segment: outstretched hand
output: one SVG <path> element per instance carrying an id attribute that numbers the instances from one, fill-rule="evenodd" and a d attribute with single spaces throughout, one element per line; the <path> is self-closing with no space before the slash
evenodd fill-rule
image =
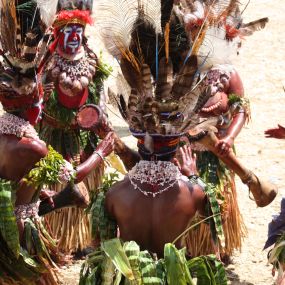
<path id="1" fill-rule="evenodd" d="M 178 167 L 182 174 L 188 177 L 192 175 L 196 175 L 197 174 L 196 163 L 196 159 L 195 154 L 193 154 L 190 146 L 186 145 L 183 145 L 185 146 L 179 148 L 177 152 L 176 156 L 173 160 L 173 163 Z"/>
<path id="2" fill-rule="evenodd" d="M 98 145 L 96 149 L 96 152 L 100 154 L 103 157 L 105 157 L 109 155 L 114 149 L 114 132 L 109 132 L 106 136 Z"/>
<path id="3" fill-rule="evenodd" d="M 283 139 L 285 138 L 285 128 L 282 126 L 278 124 L 278 128 L 269 129 L 264 132 L 266 137 L 268 138 L 272 138 Z"/>

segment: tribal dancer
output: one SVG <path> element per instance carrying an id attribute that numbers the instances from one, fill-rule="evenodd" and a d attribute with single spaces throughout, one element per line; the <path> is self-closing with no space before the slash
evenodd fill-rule
<path id="1" fill-rule="evenodd" d="M 247 24 L 242 22 L 238 1 L 197 1 L 177 1 L 176 14 L 184 24 L 195 49 L 197 49 L 200 66 L 197 81 L 209 89 L 209 96 L 200 112 L 203 117 L 216 116 L 219 120 L 217 126 L 216 141 L 214 147 L 215 151 L 210 150 L 201 143 L 192 143 L 192 148 L 196 149 L 197 157 L 197 165 L 200 176 L 213 187 L 220 205 L 224 222 L 223 227 L 225 238 L 225 247 L 221 249 L 223 256 L 231 256 L 234 249 L 241 249 L 242 238 L 245 236 L 246 230 L 239 210 L 233 171 L 227 168 L 227 164 L 223 163 L 220 158 L 227 157 L 234 146 L 234 140 L 241 130 L 244 124 L 249 117 L 249 102 L 244 96 L 243 84 L 237 72 L 231 63 L 231 59 L 236 55 L 241 44 L 241 39 L 264 27 L 268 19 L 266 18 Z M 210 228 L 203 224 L 197 229 L 193 229 L 188 236 L 187 243 L 193 256 L 197 256 L 214 252 L 214 245 L 211 240 Z M 192 142 L 193 137 L 189 136 Z"/>
<path id="2" fill-rule="evenodd" d="M 135 284 L 192 284 L 192 277 L 196 272 L 188 265 L 183 248 L 183 232 L 197 211 L 201 214 L 205 214 L 206 196 L 207 190 L 200 183 L 193 168 L 193 160 L 186 174 L 182 166 L 183 174 L 171 161 L 179 145 L 180 138 L 184 133 L 194 129 L 198 132 L 208 131 L 216 121 L 205 118 L 203 126 L 199 125 L 200 119 L 198 114 L 202 107 L 200 100 L 204 101 L 207 96 L 206 88 L 201 85 L 201 92 L 189 93 L 188 88 L 192 86 L 197 69 L 197 57 L 192 55 L 184 61 L 174 62 L 175 57 L 180 55 L 180 44 L 174 40 L 169 44 L 168 39 L 175 39 L 180 32 L 172 26 L 167 37 L 162 34 L 169 19 L 173 4 L 159 1 L 129 1 L 105 2 L 100 8 L 101 20 L 96 18 L 103 30 L 103 40 L 106 46 L 119 61 L 124 77 L 132 89 L 125 95 L 129 103 L 124 103 L 124 98 L 118 94 L 116 99 L 133 135 L 138 139 L 138 148 L 141 159 L 121 181 L 112 186 L 101 203 L 101 207 L 105 205 L 109 216 L 117 221 L 121 239 L 126 242 L 123 247 L 118 239 L 102 242 L 101 247 L 105 253 L 98 251 L 98 256 L 90 257 L 82 271 L 81 285 L 91 280 L 95 284 L 123 284 L 129 280 Z M 204 280 L 205 284 L 226 284 L 226 277 L 221 273 L 217 279 L 208 275 L 208 271 L 216 270 L 209 263 L 204 272 L 207 276 Z M 193 158 L 186 146 L 181 151 L 181 155 Z M 120 258 L 124 258 L 124 271 L 120 263 Z M 214 212 L 214 218 L 219 219 L 219 213 Z M 170 48 L 163 49 L 164 44 Z M 182 174 L 190 175 L 189 179 Z M 113 265 L 114 258 L 118 261 Z M 174 244 L 181 250 L 175 248 Z"/>
<path id="3" fill-rule="evenodd" d="M 53 23 L 53 41 L 49 47 L 50 55 L 44 68 L 46 83 L 53 83 L 54 88 L 51 94 L 46 94 L 43 117 L 39 130 L 40 137 L 73 164 L 77 165 L 87 159 L 95 149 L 99 138 L 95 133 L 81 130 L 76 122 L 76 115 L 79 109 L 88 104 L 96 104 L 104 108 L 103 80 L 108 76 L 109 70 L 100 62 L 98 58 L 89 48 L 84 34 L 86 25 L 92 23 L 91 15 L 92 1 L 70 1 L 59 1 L 56 17 Z M 84 249 L 91 244 L 89 217 L 82 209 L 69 208 L 58 211 L 47 217 L 52 234 L 59 240 L 58 246 L 64 252 L 69 253 Z M 100 184 L 104 168 L 103 162 L 100 166 L 83 181 L 92 197 Z M 62 186 L 58 185 L 55 190 L 59 191 Z"/>
<path id="4" fill-rule="evenodd" d="M 88 200 L 84 196 L 85 192 L 73 183 L 78 183 L 96 167 L 101 163 L 101 159 L 112 151 L 113 141 L 111 134 L 98 146 L 95 153 L 76 169 L 51 148 L 48 149 L 45 143 L 39 139 L 38 135 L 32 124 L 38 123 L 41 113 L 41 102 L 43 90 L 38 67 L 43 55 L 38 51 L 44 51 L 45 43 L 40 41 L 44 32 L 44 26 L 37 12 L 33 15 L 24 17 L 22 13 L 27 12 L 26 6 L 15 7 L 14 3 L 2 2 L 1 11 L 1 35 L 6 35 L 9 30 L 10 37 L 1 37 L 1 53 L 3 57 L 0 72 L 0 100 L 6 113 L 0 115 L 0 150 L 1 154 L 0 169 L 0 200 L 1 206 L 0 221 L 0 284 L 58 284 L 58 278 L 55 271 L 55 262 L 60 260 L 56 243 L 46 231 L 43 223 L 39 216 L 60 207 L 77 205 L 86 208 Z M 61 193 L 52 197 L 53 193 L 44 188 L 59 181 L 69 183 L 68 187 Z M 35 6 L 28 6 L 33 11 L 37 11 Z"/>

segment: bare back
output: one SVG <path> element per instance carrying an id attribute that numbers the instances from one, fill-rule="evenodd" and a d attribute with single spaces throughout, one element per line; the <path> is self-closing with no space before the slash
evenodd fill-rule
<path id="1" fill-rule="evenodd" d="M 0 135 L 0 151 L 1 155 L 0 166 L 0 177 L 6 179 L 14 181 L 18 181 L 33 168 L 36 162 L 46 155 L 48 151 L 44 142 L 30 138 L 26 138 L 24 137 L 20 139 L 13 135 Z"/>
<path id="2" fill-rule="evenodd" d="M 143 249 L 147 249 L 162 256 L 165 243 L 172 242 L 184 231 L 195 214 L 197 210 L 203 210 L 205 203 L 205 195 L 200 187 L 196 185 L 190 189 L 184 181 L 180 180 L 166 191 L 158 195 L 154 198 L 151 196 L 146 196 L 137 189 L 134 189 L 127 176 L 124 180 L 116 184 L 108 191 L 106 199 L 106 206 L 108 211 L 116 220 L 119 226 L 120 232 L 120 236 L 124 241 L 132 240 L 136 241 Z M 176 246 L 181 247 L 180 241 Z M 148 188 L 143 190 L 149 191 Z"/>

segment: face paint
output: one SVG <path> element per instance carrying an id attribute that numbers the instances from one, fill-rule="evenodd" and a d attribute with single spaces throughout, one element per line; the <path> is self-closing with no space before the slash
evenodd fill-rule
<path id="1" fill-rule="evenodd" d="M 61 29 L 59 37 L 59 46 L 61 50 L 68 54 L 75 54 L 79 49 L 81 47 L 84 28 L 83 26 L 76 24 L 70 24 Z"/>

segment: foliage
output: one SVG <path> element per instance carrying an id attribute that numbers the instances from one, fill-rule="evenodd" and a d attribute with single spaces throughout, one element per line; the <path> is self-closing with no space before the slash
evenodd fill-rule
<path id="1" fill-rule="evenodd" d="M 62 125 L 69 124 L 74 120 L 78 109 L 77 108 L 71 109 L 65 107 L 58 102 L 58 95 L 56 91 L 54 89 L 45 105 L 45 112 L 59 121 Z"/>
<path id="2" fill-rule="evenodd" d="M 118 182 L 119 178 L 119 174 L 115 171 L 115 172 L 108 173 L 104 175 L 103 180 L 102 186 L 98 189 L 100 189 L 105 193 L 109 190 L 114 183 Z"/>
<path id="3" fill-rule="evenodd" d="M 102 243 L 101 248 L 88 256 L 82 267 L 80 275 L 80 285 L 94 284 L 117 285 L 140 285 L 144 284 L 153 285 L 190 285 L 194 284 L 193 278 L 197 278 L 197 285 L 226 285 L 227 282 L 225 270 L 221 263 L 213 256 L 204 256 L 192 259 L 187 261 L 185 257 L 185 249 L 178 250 L 173 244 L 166 244 L 164 251 L 164 258 L 158 260 L 147 251 L 141 251 L 138 245 L 133 241 L 123 243 L 118 239 L 112 239 Z M 93 283 L 90 283 L 91 279 Z"/>
<path id="4" fill-rule="evenodd" d="M 107 174 L 105 176 L 104 174 L 102 186 L 99 189 L 100 192 L 93 198 L 91 203 L 87 210 L 87 211 L 91 213 L 91 222 L 92 234 L 93 238 L 100 238 L 101 242 L 107 239 L 112 238 L 116 236 L 117 228 L 117 224 L 115 220 L 110 217 L 105 208 L 105 197 L 106 193 L 114 183 L 118 181 L 119 175 L 115 172 Z"/>
<path id="5" fill-rule="evenodd" d="M 11 199 L 12 191 L 11 183 L 0 178 L 0 234 L 7 244 L 7 245 L 17 259 L 18 258 L 20 251 L 18 228 L 16 223 L 16 219 L 14 214 L 14 210 Z"/>
<path id="6" fill-rule="evenodd" d="M 37 188 L 41 188 L 44 185 L 51 185 L 56 183 L 60 183 L 59 176 L 59 172 L 60 174 L 61 167 L 65 165 L 65 162 L 62 156 L 62 155 L 57 152 L 50 146 L 48 148 L 48 154 L 38 162 L 37 162 L 35 166 L 27 175 L 24 179 L 29 185 L 32 185 Z"/>
<path id="7" fill-rule="evenodd" d="M 52 244 L 55 249 L 56 245 L 49 235 L 44 232 L 43 226 L 40 221 L 35 222 L 30 219 L 25 220 L 23 236 L 22 242 L 25 249 L 20 246 L 18 230 L 11 197 L 12 187 L 11 182 L 0 179 L 0 284 L 13 284 L 32 285 L 36 284 L 41 273 L 46 273 L 50 268 L 49 263 L 52 263 L 46 245 Z M 47 242 L 43 243 L 42 238 Z"/>
<path id="8" fill-rule="evenodd" d="M 280 266 L 281 265 L 285 264 L 285 233 L 283 233 L 280 237 L 275 244 L 275 245 L 268 255 L 268 261 L 273 264 L 274 268 L 278 269 Z"/>
<path id="9" fill-rule="evenodd" d="M 216 259 L 214 255 L 210 255 L 208 256 L 202 256 L 194 258 L 188 261 L 188 266 L 191 273 L 193 277 L 197 278 L 197 285 L 227 285 L 227 279 L 225 270 L 221 262 Z"/>

